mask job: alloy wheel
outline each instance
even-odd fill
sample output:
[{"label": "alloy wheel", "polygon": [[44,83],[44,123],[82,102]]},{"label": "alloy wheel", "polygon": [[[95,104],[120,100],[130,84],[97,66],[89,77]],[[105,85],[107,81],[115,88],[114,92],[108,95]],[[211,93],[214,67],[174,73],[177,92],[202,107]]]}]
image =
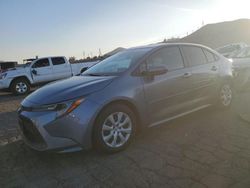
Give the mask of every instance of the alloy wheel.
[{"label": "alloy wheel", "polygon": [[222,105],[226,107],[230,105],[232,101],[232,92],[231,88],[229,84],[226,84],[222,86],[220,94],[221,101]]},{"label": "alloy wheel", "polygon": [[105,144],[110,147],[112,148],[116,148],[121,147],[128,141],[131,135],[132,131],[132,123],[131,119],[128,114],[127,114],[123,112],[117,112],[110,114],[105,120],[102,126],[102,138]]},{"label": "alloy wheel", "polygon": [[25,91],[26,93],[28,88],[26,84],[27,83],[22,82],[18,82],[16,85],[16,91],[21,94],[25,93]]}]

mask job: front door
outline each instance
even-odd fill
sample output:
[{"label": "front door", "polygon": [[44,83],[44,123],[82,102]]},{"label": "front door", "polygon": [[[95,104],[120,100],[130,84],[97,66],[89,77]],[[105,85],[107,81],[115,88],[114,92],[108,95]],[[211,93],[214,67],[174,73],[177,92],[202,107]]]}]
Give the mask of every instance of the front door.
[{"label": "front door", "polygon": [[149,114],[151,118],[150,126],[153,126],[164,121],[174,117],[186,111],[190,110],[191,103],[193,99],[192,90],[191,73],[188,72],[184,64],[182,56],[180,50],[178,46],[170,46],[159,50],[149,57],[146,61],[146,65],[147,69],[157,66],[165,66],[167,70],[168,70],[166,74],[161,75],[152,77],[143,77],[145,96],[147,102],[148,110]]},{"label": "front door", "polygon": [[53,73],[52,67],[49,62],[49,59],[47,58],[42,58],[44,59],[40,59],[35,62],[34,63],[31,68],[31,74],[34,81],[34,83],[38,83],[51,81]]}]

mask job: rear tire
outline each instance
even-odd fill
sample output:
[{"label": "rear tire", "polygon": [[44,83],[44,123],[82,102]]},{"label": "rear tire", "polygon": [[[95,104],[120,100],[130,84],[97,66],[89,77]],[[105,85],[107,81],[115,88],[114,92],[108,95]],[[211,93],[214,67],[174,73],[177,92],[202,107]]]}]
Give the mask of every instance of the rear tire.
[{"label": "rear tire", "polygon": [[30,85],[26,79],[22,78],[14,80],[11,84],[11,87],[10,88],[13,94],[18,95],[24,95],[29,93],[30,91]]},{"label": "rear tire", "polygon": [[94,126],[94,133],[93,138],[94,144],[96,149],[102,152],[109,153],[113,153],[121,151],[125,149],[130,143],[133,138],[134,138],[136,130],[136,119],[135,114],[130,108],[125,105],[119,104],[115,104],[109,106],[104,109],[98,117]]}]

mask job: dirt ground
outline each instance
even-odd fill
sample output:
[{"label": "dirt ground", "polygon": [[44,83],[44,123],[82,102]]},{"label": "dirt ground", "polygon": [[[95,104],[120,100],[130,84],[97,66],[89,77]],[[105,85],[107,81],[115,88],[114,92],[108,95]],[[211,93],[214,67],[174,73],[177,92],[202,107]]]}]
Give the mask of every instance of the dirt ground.
[{"label": "dirt ground", "polygon": [[26,147],[20,138],[17,129],[17,118],[16,110],[23,97],[15,97],[8,93],[0,92],[0,187],[116,187],[168,187],[172,188],[179,187],[208,187],[217,188],[226,187],[239,188],[250,187],[250,124],[240,119],[233,109],[225,111],[218,110],[214,108],[210,108],[184,117],[170,122],[165,125],[148,130],[140,134],[127,150],[117,154],[111,155],[105,155],[97,153],[94,151],[85,151],[67,154],[43,153],[38,153],[33,151]]}]

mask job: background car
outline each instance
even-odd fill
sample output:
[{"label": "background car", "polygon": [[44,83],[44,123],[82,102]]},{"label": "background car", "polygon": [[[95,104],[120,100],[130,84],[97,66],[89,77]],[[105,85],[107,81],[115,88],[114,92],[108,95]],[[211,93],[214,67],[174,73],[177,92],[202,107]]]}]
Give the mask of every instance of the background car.
[{"label": "background car", "polygon": [[234,78],[233,80],[234,82],[234,87],[235,91],[239,91],[239,92],[247,88],[245,87],[250,84],[246,82],[249,82],[250,72],[250,47],[245,47],[232,56],[233,57],[229,60],[232,62],[232,66]]},{"label": "background car", "polygon": [[234,56],[242,50],[242,49],[247,47],[248,45],[245,43],[242,42],[238,43],[234,43],[223,46],[216,49],[215,50],[224,56],[228,58],[230,58]]},{"label": "background car", "polygon": [[97,61],[93,62],[88,62],[71,64],[65,57],[61,56],[57,56],[53,57],[46,57],[34,59],[25,59],[29,62],[21,66],[10,69],[5,70],[1,73],[0,71],[0,89],[10,89],[14,94],[19,95],[23,95],[29,93],[31,86],[39,85],[53,81],[67,78],[71,77],[75,75],[78,75],[83,72],[88,68],[98,63]]}]

